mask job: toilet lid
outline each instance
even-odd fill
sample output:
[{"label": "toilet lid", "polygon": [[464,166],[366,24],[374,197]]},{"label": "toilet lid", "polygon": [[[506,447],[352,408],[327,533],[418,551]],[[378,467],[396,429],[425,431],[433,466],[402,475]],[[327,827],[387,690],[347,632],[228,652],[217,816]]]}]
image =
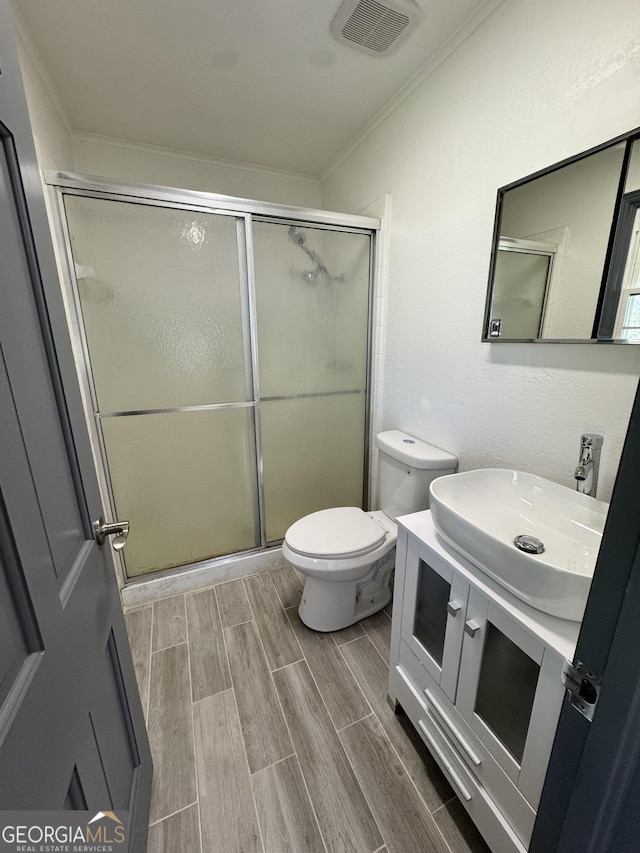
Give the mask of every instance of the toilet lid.
[{"label": "toilet lid", "polygon": [[357,507],[341,507],[318,511],[304,517],[292,525],[285,534],[286,544],[295,552],[312,557],[333,558],[357,556],[371,551],[386,539],[386,530]]}]

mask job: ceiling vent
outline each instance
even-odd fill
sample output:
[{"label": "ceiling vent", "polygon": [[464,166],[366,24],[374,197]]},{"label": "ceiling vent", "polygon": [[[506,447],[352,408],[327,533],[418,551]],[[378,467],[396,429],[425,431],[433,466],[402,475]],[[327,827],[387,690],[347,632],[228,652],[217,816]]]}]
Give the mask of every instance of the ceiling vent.
[{"label": "ceiling vent", "polygon": [[414,0],[385,0],[381,3],[376,0],[344,0],[331,24],[331,31],[335,38],[353,48],[371,55],[385,55],[393,51],[407,38],[418,23],[421,16],[421,9]]}]

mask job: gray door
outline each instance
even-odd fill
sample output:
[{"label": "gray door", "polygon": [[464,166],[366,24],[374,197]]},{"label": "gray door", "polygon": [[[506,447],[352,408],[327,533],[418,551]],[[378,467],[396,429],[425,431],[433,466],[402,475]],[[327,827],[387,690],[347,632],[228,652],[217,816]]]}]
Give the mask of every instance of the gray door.
[{"label": "gray door", "polygon": [[59,293],[27,111],[13,44],[8,2],[0,1],[0,809],[57,809],[128,810],[130,851],[145,850],[151,779],[150,753],[108,545],[97,547],[91,525],[100,514],[100,504]]},{"label": "gray door", "polygon": [[640,500],[637,493],[640,480],[640,386],[633,407],[593,581],[573,662],[581,661],[601,686],[591,723],[565,698],[530,847],[531,853],[628,853],[637,853],[640,847],[640,657],[638,640],[640,617]]}]

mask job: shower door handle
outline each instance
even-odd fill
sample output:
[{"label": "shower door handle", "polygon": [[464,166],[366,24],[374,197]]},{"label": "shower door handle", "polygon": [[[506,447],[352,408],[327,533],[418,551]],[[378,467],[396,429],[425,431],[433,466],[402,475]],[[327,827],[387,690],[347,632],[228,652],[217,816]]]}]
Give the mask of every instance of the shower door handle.
[{"label": "shower door handle", "polygon": [[100,519],[94,523],[94,533],[97,544],[101,546],[105,543],[107,536],[115,536],[111,544],[115,551],[121,550],[125,545],[129,530],[130,525],[128,520],[109,523],[105,522],[104,518],[100,516]]}]

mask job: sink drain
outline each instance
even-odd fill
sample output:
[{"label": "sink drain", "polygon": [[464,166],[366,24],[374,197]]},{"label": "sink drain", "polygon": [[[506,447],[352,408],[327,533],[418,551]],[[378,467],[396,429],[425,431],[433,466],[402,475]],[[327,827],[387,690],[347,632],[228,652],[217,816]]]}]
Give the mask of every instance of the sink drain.
[{"label": "sink drain", "polygon": [[535,554],[542,554],[545,550],[545,546],[540,540],[530,535],[523,534],[515,537],[514,544],[517,548],[526,553]]}]

